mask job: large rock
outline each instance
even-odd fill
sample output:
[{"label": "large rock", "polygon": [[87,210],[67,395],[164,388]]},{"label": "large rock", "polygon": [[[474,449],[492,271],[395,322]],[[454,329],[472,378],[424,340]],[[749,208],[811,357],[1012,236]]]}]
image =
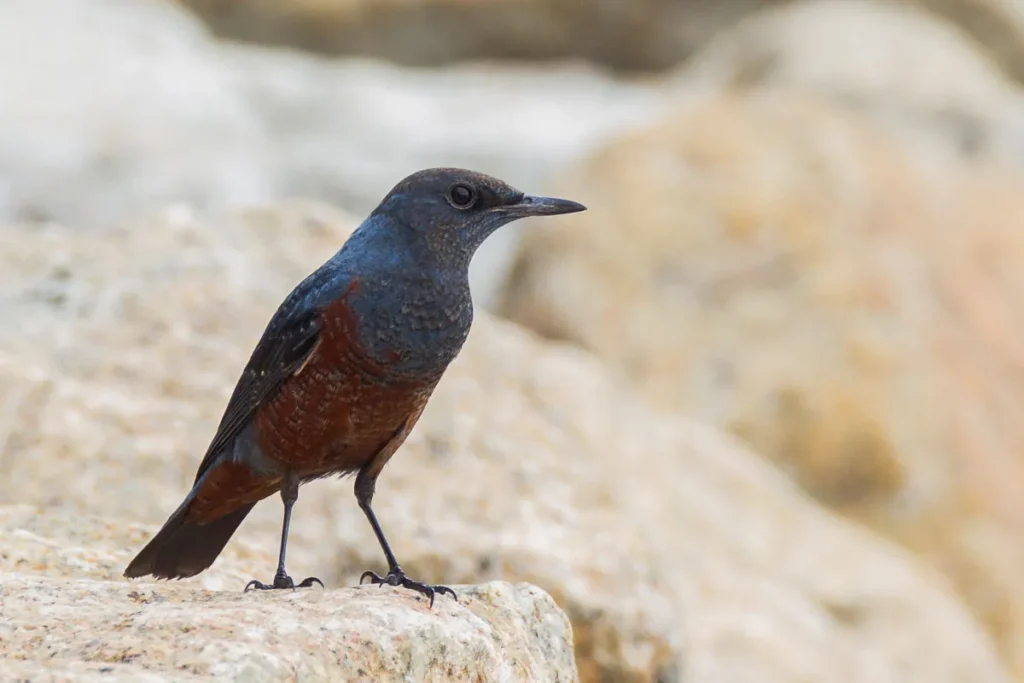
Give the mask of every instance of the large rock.
[{"label": "large rock", "polygon": [[678,71],[675,79],[685,94],[784,88],[817,93],[877,121],[904,143],[914,142],[922,153],[939,153],[954,159],[994,159],[1024,167],[1024,93],[985,55],[984,48],[961,29],[925,11],[882,0],[802,0],[756,13],[711,40],[709,45]]},{"label": "large rock", "polygon": [[[646,120],[662,99],[652,86],[617,82],[579,65],[521,68],[484,65],[431,71],[406,69],[367,60],[327,60],[290,52],[236,46],[214,40],[189,11],[162,0],[5,0],[0,25],[0,221],[49,218],[79,228],[97,227],[174,202],[214,209],[296,196],[320,198],[364,214],[403,176],[424,167],[454,165],[492,173],[518,186],[542,193],[551,175],[621,129]],[[472,275],[484,306],[504,272],[504,257],[519,232],[511,230],[484,246]]]},{"label": "large rock", "polygon": [[458,586],[459,602],[438,599],[432,608],[409,592],[369,586],[339,590],[262,593],[214,592],[179,583],[132,585],[116,580],[118,566],[111,559],[124,560],[127,544],[137,542],[139,533],[127,534],[125,524],[22,507],[0,508],[0,537],[4,538],[0,569],[0,597],[5,625],[0,628],[0,667],[7,679],[86,681],[112,674],[115,680],[211,680],[256,683],[299,680],[448,681],[578,681],[569,621],[550,597],[532,585],[493,582],[478,586]]},{"label": "large rock", "polygon": [[917,157],[856,117],[823,102],[788,95],[762,93],[694,101],[657,127],[625,137],[589,161],[559,189],[589,205],[587,213],[529,233],[503,308],[508,316],[550,337],[579,343],[632,377],[651,400],[731,430],[779,463],[814,497],[910,545],[951,577],[1024,675],[1024,595],[1018,579],[1024,560],[1024,459],[1024,394],[1019,390],[1021,362],[1020,320],[1024,315],[1024,192],[1024,175],[983,166],[960,168]]},{"label": "large rock", "polygon": [[[896,683],[1003,683],[1009,680],[988,640],[938,576],[899,549],[821,510],[773,468],[728,437],[676,415],[654,411],[618,376],[578,349],[543,343],[515,325],[479,315],[465,350],[447,374],[417,428],[380,479],[374,506],[404,568],[422,580],[474,584],[490,580],[527,581],[549,592],[571,618],[580,680]],[[112,578],[183,497],[242,364],[271,312],[289,288],[342,241],[353,220],[322,207],[294,205],[200,220],[178,211],[119,229],[89,234],[56,226],[8,228],[0,232],[0,318],[17,323],[0,326],[0,499],[45,507],[54,531],[39,530],[31,517],[12,526],[11,536],[59,539],[52,563],[92,576],[82,545],[101,547],[99,578]],[[319,575],[331,591],[355,583],[363,569],[383,569],[381,552],[352,495],[351,481],[326,480],[303,487],[293,521],[288,567],[295,576]],[[273,498],[259,505],[211,571],[182,584],[232,592],[208,598],[218,607],[245,604],[235,593],[248,578],[271,578],[282,506]],[[30,561],[14,563],[19,586],[39,590],[48,569]],[[166,585],[139,581],[98,591],[152,594]],[[377,589],[338,593],[364,603]],[[105,545],[81,529],[102,523]],[[123,521],[78,521],[92,514]],[[417,606],[415,596],[387,597]]]}]

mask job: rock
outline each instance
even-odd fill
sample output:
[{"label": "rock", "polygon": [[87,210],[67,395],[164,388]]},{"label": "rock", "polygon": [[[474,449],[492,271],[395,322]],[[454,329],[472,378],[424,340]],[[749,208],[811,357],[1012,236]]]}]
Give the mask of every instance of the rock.
[{"label": "rock", "polygon": [[[653,409],[617,374],[580,349],[545,343],[512,324],[480,314],[464,351],[444,379],[413,434],[380,478],[374,507],[404,569],[421,580],[461,584],[495,581],[528,582],[549,593],[571,621],[580,681],[618,680],[890,683],[1003,683],[1009,680],[991,643],[937,574],[903,551],[822,510],[774,469],[734,440],[682,417]],[[203,600],[218,614],[248,603],[237,593],[249,578],[268,580],[274,568],[282,505],[274,498],[259,504],[211,571],[173,586],[145,581],[107,584],[182,499],[239,371],[273,309],[292,285],[333,251],[352,227],[352,219],[318,205],[292,204],[215,217],[178,210],[92,234],[51,224],[0,230],[0,318],[18,322],[0,328],[0,499],[34,507],[7,508],[3,545],[19,588],[38,594],[64,574],[113,597],[102,623],[116,623],[123,595],[163,593],[173,600]],[[348,590],[364,569],[382,570],[383,557],[346,481],[324,480],[302,488],[293,520],[288,566],[293,575],[319,575],[336,598],[359,614],[379,589]],[[375,615],[420,608],[416,597],[389,592]],[[434,603],[445,620],[468,613],[456,605]],[[305,592],[291,598],[254,598],[263,602],[311,600]]]},{"label": "rock", "polygon": [[917,157],[876,128],[835,106],[812,98],[764,92],[695,101],[656,127],[622,138],[585,164],[558,189],[588,205],[589,212],[528,234],[501,311],[548,337],[582,345],[632,378],[651,401],[729,430],[778,463],[819,500],[910,546],[951,577],[1018,671],[1024,675],[1024,596],[1017,578],[1024,561],[1024,521],[1018,511],[1024,496],[1024,395],[1018,390],[1022,357],[1018,320],[1024,315],[1024,285],[1018,265],[1024,258],[1024,175],[984,165],[957,167]]},{"label": "rock", "polygon": [[1024,167],[1024,94],[984,54],[984,47],[959,28],[927,12],[889,2],[865,0],[803,0],[753,14],[733,28],[718,35],[674,76],[684,93],[792,89],[823,95],[884,125],[900,142],[916,142],[921,153],[943,152],[951,158],[991,159]]},{"label": "rock", "polygon": [[250,0],[242,4],[231,0],[184,0],[184,4],[196,10],[220,35],[259,43],[291,45],[329,54],[370,55],[417,66],[481,58],[544,59],[580,57],[622,69],[655,69],[671,66],[687,56],[708,37],[752,9],[774,0],[717,0],[712,4],[695,0],[615,0],[589,3],[560,0],[416,0],[409,2],[386,0],[299,0]]},{"label": "rock", "polygon": [[[65,680],[88,681],[113,673],[115,680],[222,680],[254,682],[316,680],[578,681],[569,621],[548,594],[531,585],[490,582],[480,586],[457,586],[459,602],[438,599],[430,609],[425,601],[399,589],[374,587],[245,594],[238,590],[210,592],[179,582],[132,585],[115,578],[110,559],[129,560],[124,541],[138,542],[138,534],[127,534],[114,522],[23,507],[0,508],[4,538],[0,590],[4,619],[0,649],[5,675],[27,680],[58,675]],[[13,671],[7,665],[20,660]]]},{"label": "rock", "polygon": [[1019,81],[1024,81],[1024,2],[1020,0],[914,0],[928,9],[956,23],[971,34],[1001,65],[1006,72]]},{"label": "rock", "polygon": [[[618,82],[580,65],[516,68],[488,64],[431,71],[404,69],[368,60],[339,61],[217,42],[187,10],[162,0],[116,2],[109,0],[7,0],[0,25],[0,221],[53,220],[79,228],[95,228],[175,202],[215,210],[299,196],[331,201],[364,216],[398,180],[420,167],[460,165],[493,174],[531,191],[542,192],[552,174],[622,129],[647,120],[664,98],[650,85]],[[484,246],[473,272],[480,305],[487,306],[519,231],[511,230]]]}]

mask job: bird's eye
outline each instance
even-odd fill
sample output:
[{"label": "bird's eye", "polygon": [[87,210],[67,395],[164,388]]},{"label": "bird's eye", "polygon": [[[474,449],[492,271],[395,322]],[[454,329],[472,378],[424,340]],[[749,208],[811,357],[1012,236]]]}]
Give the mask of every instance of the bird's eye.
[{"label": "bird's eye", "polygon": [[476,197],[476,192],[469,186],[462,184],[455,184],[449,190],[447,194],[447,200],[454,208],[462,210],[468,209],[475,203]]}]

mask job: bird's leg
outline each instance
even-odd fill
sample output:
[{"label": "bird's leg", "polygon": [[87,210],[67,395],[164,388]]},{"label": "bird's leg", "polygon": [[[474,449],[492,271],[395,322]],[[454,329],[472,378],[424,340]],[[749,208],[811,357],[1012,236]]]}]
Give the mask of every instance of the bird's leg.
[{"label": "bird's leg", "polygon": [[355,483],[355,493],[357,501],[367,518],[379,542],[388,564],[388,573],[384,578],[372,571],[365,571],[360,578],[360,584],[369,577],[371,584],[401,586],[419,592],[428,598],[432,607],[436,593],[449,594],[457,601],[457,596],[451,588],[441,585],[430,585],[415,581],[407,577],[394,556],[372,509],[371,504],[375,488],[375,477],[369,473],[368,468],[364,467],[357,476]]},{"label": "bird's leg", "polygon": [[[298,496],[299,481],[296,475],[289,471],[282,480],[281,495],[284,505],[284,512],[278,566],[271,586],[256,580],[250,581],[245,588],[245,593],[252,589],[263,590],[297,588],[292,579],[286,572],[285,563],[291,513]],[[300,583],[297,587],[310,587],[315,583],[325,586],[321,580],[315,577],[308,577]]]}]

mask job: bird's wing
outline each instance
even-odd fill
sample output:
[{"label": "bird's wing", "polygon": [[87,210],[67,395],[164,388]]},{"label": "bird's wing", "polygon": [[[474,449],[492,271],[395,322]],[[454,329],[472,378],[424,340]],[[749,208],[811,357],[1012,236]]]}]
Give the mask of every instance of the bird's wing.
[{"label": "bird's wing", "polygon": [[242,373],[230,398],[224,414],[196,475],[197,482],[214,462],[219,453],[237,436],[253,417],[259,407],[274,396],[288,378],[301,369],[316,347],[321,328],[319,307],[307,305],[304,295],[316,284],[312,275],[299,286],[277,311],[264,332]]}]

